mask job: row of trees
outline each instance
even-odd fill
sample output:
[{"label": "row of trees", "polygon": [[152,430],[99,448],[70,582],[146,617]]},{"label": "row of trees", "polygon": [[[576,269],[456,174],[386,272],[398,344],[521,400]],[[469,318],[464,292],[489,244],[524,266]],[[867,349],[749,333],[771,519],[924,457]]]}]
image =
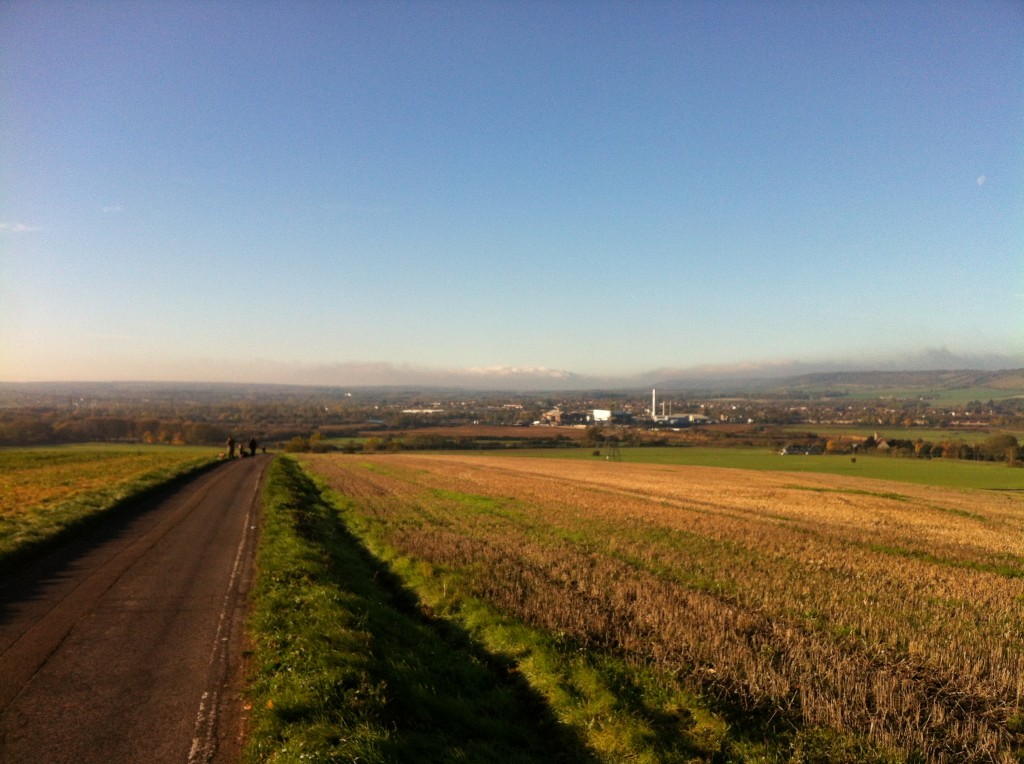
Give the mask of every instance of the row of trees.
[{"label": "row of trees", "polygon": [[915,440],[903,439],[887,439],[877,442],[872,436],[862,442],[856,443],[846,440],[828,440],[824,447],[827,453],[849,453],[853,452],[884,453],[901,457],[962,459],[984,461],[1006,461],[1014,465],[1024,459],[1024,450],[1014,435],[1006,433],[990,435],[986,440],[971,444],[961,440],[948,440],[936,443],[919,439]]},{"label": "row of trees", "polygon": [[400,438],[391,435],[348,440],[339,445],[331,442],[319,431],[309,435],[294,436],[283,445],[286,452],[317,453],[336,451],[355,453],[395,452],[405,450],[476,450],[499,449],[519,447],[542,448],[566,446],[579,443],[561,434],[546,438],[532,438],[528,440],[485,440],[458,435],[448,436],[432,433],[406,435]]},{"label": "row of trees", "polygon": [[222,425],[180,419],[168,420],[150,418],[88,417],[52,419],[38,416],[18,416],[0,420],[0,445],[42,445],[89,442],[127,442],[211,445],[225,443],[230,431]]}]

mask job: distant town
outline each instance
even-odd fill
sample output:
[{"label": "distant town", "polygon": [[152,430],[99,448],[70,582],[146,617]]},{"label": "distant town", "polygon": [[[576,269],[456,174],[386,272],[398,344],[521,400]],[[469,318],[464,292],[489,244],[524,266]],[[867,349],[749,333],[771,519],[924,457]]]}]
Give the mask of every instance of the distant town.
[{"label": "distant town", "polygon": [[790,454],[866,448],[902,450],[916,454],[978,456],[976,445],[990,435],[1024,436],[1024,370],[1000,372],[926,372],[817,375],[720,390],[684,390],[654,387],[642,390],[535,393],[503,393],[437,389],[312,387],[259,385],[162,383],[0,383],[0,446],[18,446],[84,442],[122,442],[220,445],[229,437],[254,439],[273,448],[339,448],[386,447],[390,448],[499,447],[618,442],[637,445],[658,444],[760,445]]}]

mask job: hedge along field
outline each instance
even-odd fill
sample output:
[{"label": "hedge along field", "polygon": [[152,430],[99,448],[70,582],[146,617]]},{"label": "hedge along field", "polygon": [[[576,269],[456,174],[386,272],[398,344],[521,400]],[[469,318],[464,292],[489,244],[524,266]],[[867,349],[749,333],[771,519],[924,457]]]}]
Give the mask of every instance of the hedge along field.
[{"label": "hedge along field", "polygon": [[78,523],[113,507],[124,500],[210,463],[217,456],[214,449],[197,447],[96,445],[43,448],[22,448],[0,449],[0,561],[27,548],[51,539]]},{"label": "hedge along field", "polygon": [[480,456],[401,456],[311,456],[303,461],[344,498],[362,531],[407,557],[431,565],[440,577],[514,618],[569,640],[583,651],[620,655],[713,702],[736,726],[775,730],[791,751],[817,739],[823,761],[857,761],[868,756],[855,740],[903,761],[1019,763],[1024,752],[1024,648],[1020,636],[1024,631],[1024,500],[1019,494],[960,490],[827,475],[757,472],[655,465]]}]

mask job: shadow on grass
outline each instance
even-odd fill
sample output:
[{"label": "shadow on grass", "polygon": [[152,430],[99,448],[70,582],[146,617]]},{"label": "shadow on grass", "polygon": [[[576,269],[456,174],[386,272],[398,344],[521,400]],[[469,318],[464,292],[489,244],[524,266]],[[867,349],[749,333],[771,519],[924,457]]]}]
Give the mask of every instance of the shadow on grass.
[{"label": "shadow on grass", "polygon": [[574,731],[559,722],[544,699],[517,672],[512,662],[483,648],[455,623],[425,615],[413,593],[345,527],[335,509],[326,502],[306,475],[293,475],[292,491],[297,505],[293,515],[295,529],[308,543],[324,550],[329,583],[346,594],[347,606],[370,637],[372,657],[364,667],[376,686],[383,688],[384,699],[373,723],[388,732],[372,742],[373,757],[362,755],[361,762],[558,762],[587,764],[599,761]]}]

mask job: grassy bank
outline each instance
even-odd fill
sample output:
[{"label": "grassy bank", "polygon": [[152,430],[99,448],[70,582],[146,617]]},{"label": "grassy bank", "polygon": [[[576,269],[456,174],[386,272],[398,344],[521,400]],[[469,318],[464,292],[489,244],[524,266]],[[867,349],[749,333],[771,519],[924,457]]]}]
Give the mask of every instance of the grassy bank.
[{"label": "grassy bank", "polygon": [[0,449],[0,567],[11,564],[64,539],[86,526],[168,484],[206,468],[217,460],[215,450],[207,448],[156,446],[98,446]]}]

